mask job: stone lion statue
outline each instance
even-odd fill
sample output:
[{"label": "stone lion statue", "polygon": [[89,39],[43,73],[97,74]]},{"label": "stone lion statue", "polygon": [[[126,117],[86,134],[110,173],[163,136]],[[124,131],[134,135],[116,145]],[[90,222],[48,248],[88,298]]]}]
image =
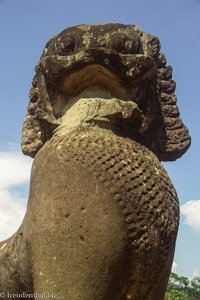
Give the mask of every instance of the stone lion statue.
[{"label": "stone lion statue", "polygon": [[172,263],[179,220],[178,199],[174,188],[160,161],[172,161],[182,156],[190,145],[190,136],[180,117],[178,108],[176,104],[175,83],[172,79],[172,68],[167,66],[164,54],[160,52],[159,38],[142,31],[138,26],[118,24],[104,24],[102,25],[79,25],[68,28],[49,40],[36,67],[31,89],[27,116],[24,122],[22,140],[22,152],[35,158],[33,163],[28,206],[22,225],[12,237],[0,244],[0,290],[5,300],[9,293],[16,293],[20,299],[29,299],[34,294],[35,299],[53,297],[62,300],[163,300]]}]

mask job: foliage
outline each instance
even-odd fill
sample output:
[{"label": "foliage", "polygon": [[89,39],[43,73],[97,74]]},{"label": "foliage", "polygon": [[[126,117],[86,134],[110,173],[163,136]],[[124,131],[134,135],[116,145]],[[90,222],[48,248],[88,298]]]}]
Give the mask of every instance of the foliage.
[{"label": "foliage", "polygon": [[190,285],[191,283],[191,288],[193,292],[193,295],[191,296],[198,298],[196,299],[200,299],[200,277],[196,277],[198,276],[194,277],[194,279],[192,279]]},{"label": "foliage", "polygon": [[188,295],[183,291],[172,289],[171,291],[167,292],[167,299],[170,300],[188,300]]},{"label": "foliage", "polygon": [[177,275],[176,273],[172,272],[170,276],[167,288],[166,295],[168,300],[196,300],[200,299],[200,277],[195,277],[191,280],[190,280],[186,277]]}]

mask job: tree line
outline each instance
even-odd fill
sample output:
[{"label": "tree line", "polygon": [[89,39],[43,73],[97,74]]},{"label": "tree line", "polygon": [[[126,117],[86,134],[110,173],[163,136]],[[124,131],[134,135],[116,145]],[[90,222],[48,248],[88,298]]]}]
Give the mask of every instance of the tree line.
[{"label": "tree line", "polygon": [[173,272],[170,275],[165,297],[166,300],[199,300],[200,298],[200,277],[196,276],[191,280],[184,276],[180,276]]}]

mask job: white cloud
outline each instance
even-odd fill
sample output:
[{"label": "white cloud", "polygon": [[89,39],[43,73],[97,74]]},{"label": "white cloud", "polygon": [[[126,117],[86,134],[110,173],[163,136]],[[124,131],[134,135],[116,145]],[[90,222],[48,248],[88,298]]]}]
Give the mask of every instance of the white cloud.
[{"label": "white cloud", "polygon": [[30,172],[30,160],[29,158],[24,156],[18,152],[0,152],[0,189],[6,189],[17,185],[22,184],[26,181],[29,176]]},{"label": "white cloud", "polygon": [[174,261],[172,265],[172,272],[176,273],[177,272],[177,268],[178,266],[176,262]]},{"label": "white cloud", "polygon": [[24,156],[18,151],[1,151],[0,154],[0,240],[3,240],[15,233],[22,221],[25,211],[25,206],[23,197],[19,193],[18,188],[23,185],[29,180],[32,160]]},{"label": "white cloud", "polygon": [[182,214],[185,218],[184,222],[192,228],[198,230],[200,230],[200,200],[192,200],[187,202],[181,206],[181,212]]},{"label": "white cloud", "polygon": [[9,237],[13,234],[15,233],[21,223],[22,220],[25,212],[25,207],[21,204],[20,203],[22,199],[5,190],[0,190],[0,240],[3,240]]}]

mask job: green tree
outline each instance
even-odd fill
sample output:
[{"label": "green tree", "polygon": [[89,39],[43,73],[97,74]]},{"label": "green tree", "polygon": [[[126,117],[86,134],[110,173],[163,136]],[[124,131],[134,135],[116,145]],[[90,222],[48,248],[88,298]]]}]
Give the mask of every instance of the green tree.
[{"label": "green tree", "polygon": [[188,296],[184,291],[172,289],[172,290],[166,293],[167,297],[168,300],[188,300]]},{"label": "green tree", "polygon": [[173,272],[170,275],[169,281],[168,284],[167,291],[176,290],[184,290],[182,291],[186,292],[188,291],[190,282],[188,278],[183,276],[180,276]]},{"label": "green tree", "polygon": [[197,276],[193,278],[190,283],[191,287],[190,295],[193,297],[198,298],[196,299],[200,299],[200,277],[197,277]]},{"label": "green tree", "polygon": [[170,275],[170,276],[167,288],[166,295],[168,300],[186,300],[193,299],[195,300],[200,299],[200,277],[195,277],[191,280],[184,276],[180,276],[173,272]]}]

